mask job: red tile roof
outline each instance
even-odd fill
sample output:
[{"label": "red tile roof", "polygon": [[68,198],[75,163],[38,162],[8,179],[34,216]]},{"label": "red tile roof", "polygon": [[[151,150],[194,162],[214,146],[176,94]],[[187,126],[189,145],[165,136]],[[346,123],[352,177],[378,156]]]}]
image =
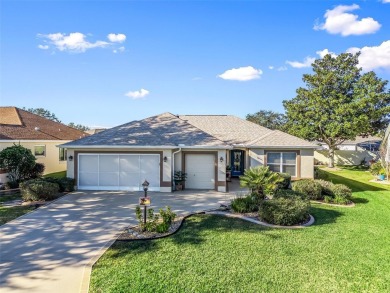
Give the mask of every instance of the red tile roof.
[{"label": "red tile roof", "polygon": [[0,140],[73,140],[88,136],[88,134],[60,123],[47,119],[16,107],[0,107]]}]

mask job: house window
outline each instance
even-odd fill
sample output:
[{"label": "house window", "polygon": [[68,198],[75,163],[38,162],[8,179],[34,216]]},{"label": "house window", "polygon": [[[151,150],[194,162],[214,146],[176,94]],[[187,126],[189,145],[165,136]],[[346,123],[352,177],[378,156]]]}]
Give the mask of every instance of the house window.
[{"label": "house window", "polygon": [[297,153],[295,152],[268,152],[267,155],[267,165],[271,171],[277,172],[288,173],[293,177],[296,177],[296,161]]},{"label": "house window", "polygon": [[59,161],[66,161],[67,159],[67,150],[64,148],[59,148]]},{"label": "house window", "polygon": [[37,156],[45,156],[46,154],[45,145],[40,145],[38,146],[34,146],[34,155]]}]

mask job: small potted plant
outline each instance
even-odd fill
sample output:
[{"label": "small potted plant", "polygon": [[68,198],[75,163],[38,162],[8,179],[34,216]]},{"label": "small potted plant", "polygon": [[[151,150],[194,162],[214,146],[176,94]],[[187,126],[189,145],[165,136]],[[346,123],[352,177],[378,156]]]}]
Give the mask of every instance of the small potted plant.
[{"label": "small potted plant", "polygon": [[384,168],[383,168],[379,171],[378,178],[379,180],[383,181],[385,180],[386,172]]},{"label": "small potted plant", "polygon": [[228,165],[226,167],[226,181],[231,182],[231,167],[232,166]]},{"label": "small potted plant", "polygon": [[186,179],[187,177],[187,173],[180,171],[175,171],[174,175],[175,189],[176,190],[183,190],[183,183]]}]

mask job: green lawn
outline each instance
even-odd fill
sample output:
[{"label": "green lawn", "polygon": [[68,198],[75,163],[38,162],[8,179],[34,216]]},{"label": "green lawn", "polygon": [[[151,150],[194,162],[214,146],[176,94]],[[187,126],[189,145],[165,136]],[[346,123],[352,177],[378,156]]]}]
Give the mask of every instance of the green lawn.
[{"label": "green lawn", "polygon": [[11,201],[20,199],[21,200],[22,198],[20,192],[16,192],[12,194],[4,194],[0,196],[0,203],[7,202],[7,201]]},{"label": "green lawn", "polygon": [[66,171],[62,171],[60,172],[50,173],[43,176],[44,177],[60,178],[65,178],[66,176]]},{"label": "green lawn", "polygon": [[332,207],[320,205],[313,205],[311,212],[316,219],[315,225],[308,228],[296,230],[274,229],[266,228],[240,220],[208,215],[190,217],[178,233],[170,237],[158,240],[114,244],[95,265],[92,272],[90,291],[95,292],[390,292],[390,186],[368,183],[372,176],[365,171],[344,169],[330,174],[332,181],[349,185],[353,190],[357,205],[353,208]]},{"label": "green lawn", "polygon": [[24,206],[6,207],[0,206],[0,225],[2,225],[8,222],[25,214],[33,210],[34,208],[35,207],[28,206]]}]

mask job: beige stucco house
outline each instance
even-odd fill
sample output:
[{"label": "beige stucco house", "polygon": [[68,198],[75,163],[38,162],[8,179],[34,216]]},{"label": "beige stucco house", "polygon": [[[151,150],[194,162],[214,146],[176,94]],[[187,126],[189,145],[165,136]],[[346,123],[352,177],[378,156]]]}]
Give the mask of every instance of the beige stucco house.
[{"label": "beige stucco house", "polygon": [[[58,145],[87,136],[87,134],[78,130],[31,113],[16,107],[0,107],[0,150],[6,148],[15,144],[19,144],[31,150],[37,159],[36,162],[45,164],[45,174],[50,173],[64,171],[67,169],[67,158],[66,149],[56,147]],[[6,172],[0,169],[0,183],[6,182]]]},{"label": "beige stucco house", "polygon": [[274,171],[290,173],[295,179],[304,178],[313,178],[315,144],[277,130],[271,130],[234,116],[226,115],[174,115],[169,112],[159,115],[121,125],[87,137],[61,145],[68,150],[68,165],[67,176],[75,178],[78,189],[101,190],[142,190],[142,182],[146,179],[150,184],[149,189],[153,191],[171,192],[173,187],[173,173],[180,170],[187,173],[186,189],[207,189],[225,192],[227,190],[226,167],[231,166],[233,176],[241,176],[246,168],[262,165],[267,165]]}]

